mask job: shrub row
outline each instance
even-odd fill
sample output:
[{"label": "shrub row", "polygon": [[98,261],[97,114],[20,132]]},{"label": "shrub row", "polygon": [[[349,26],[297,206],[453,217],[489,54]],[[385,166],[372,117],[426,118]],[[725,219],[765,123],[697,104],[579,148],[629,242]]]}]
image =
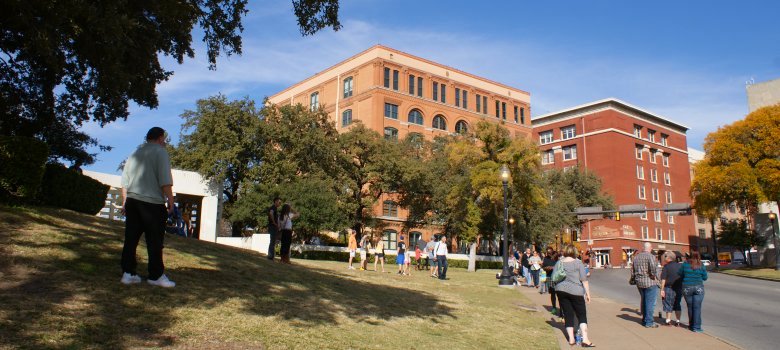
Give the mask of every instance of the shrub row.
[{"label": "shrub row", "polygon": [[40,187],[45,168],[44,166],[48,157],[49,150],[46,144],[36,139],[27,137],[18,137],[0,136],[0,183],[0,200],[13,203],[28,202],[34,199]]},{"label": "shrub row", "polygon": [[[312,260],[317,260],[349,262],[349,252],[313,251],[304,251],[302,254],[295,250],[291,250],[291,257]],[[476,265],[477,269],[502,269],[502,262],[484,261],[476,261]],[[468,268],[468,260],[457,260],[449,259],[448,264],[449,268]],[[385,260],[387,264],[395,264],[396,255],[385,255]],[[353,260],[355,262],[360,262],[360,254],[357,254]],[[368,258],[369,262],[373,263],[373,253]]]},{"label": "shrub row", "polygon": [[87,176],[83,175],[76,171],[65,167],[59,164],[47,164],[45,173],[43,179],[43,185],[40,192],[40,199],[43,204],[64,208],[92,215],[95,215],[104,207],[107,193],[111,187]]}]

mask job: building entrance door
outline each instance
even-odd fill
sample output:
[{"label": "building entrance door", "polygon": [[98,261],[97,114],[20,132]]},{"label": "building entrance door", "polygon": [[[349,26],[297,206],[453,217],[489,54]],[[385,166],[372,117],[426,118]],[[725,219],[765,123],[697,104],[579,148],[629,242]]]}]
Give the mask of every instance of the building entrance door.
[{"label": "building entrance door", "polygon": [[602,267],[607,265],[611,265],[610,262],[610,250],[596,250],[595,253],[595,267]]}]

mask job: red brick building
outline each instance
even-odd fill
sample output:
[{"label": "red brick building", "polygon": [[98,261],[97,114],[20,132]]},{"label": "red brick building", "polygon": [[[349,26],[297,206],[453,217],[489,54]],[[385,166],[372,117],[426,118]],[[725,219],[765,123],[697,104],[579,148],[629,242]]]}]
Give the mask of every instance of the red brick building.
[{"label": "red brick building", "polygon": [[536,117],[532,121],[534,137],[539,141],[543,166],[566,169],[579,166],[595,173],[603,179],[603,190],[612,196],[616,205],[643,204],[649,209],[642,217],[621,217],[620,221],[607,219],[590,221],[583,225],[577,238],[582,248],[593,252],[592,266],[619,266],[630,261],[632,254],[641,248],[643,241],[650,241],[655,249],[688,252],[690,239],[696,236],[694,218],[690,216],[669,216],[662,212],[651,209],[660,209],[671,203],[690,203],[689,192],[691,182],[686,135],[687,127],[617,99],[611,98]]}]

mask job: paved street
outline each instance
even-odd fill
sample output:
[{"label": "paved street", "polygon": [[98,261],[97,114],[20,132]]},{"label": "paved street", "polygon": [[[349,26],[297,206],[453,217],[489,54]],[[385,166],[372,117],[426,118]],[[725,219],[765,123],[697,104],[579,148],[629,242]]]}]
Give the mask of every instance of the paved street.
[{"label": "paved street", "polygon": [[[704,331],[746,349],[776,349],[780,341],[780,283],[732,276],[711,272],[705,286],[706,295],[704,301],[702,317]],[[628,285],[629,269],[606,269],[593,271],[590,281],[593,295],[597,297],[605,297],[638,307],[639,297],[636,287]],[[687,323],[687,315],[685,303],[683,300],[683,322]],[[660,297],[656,307],[655,316],[661,309]]]}]

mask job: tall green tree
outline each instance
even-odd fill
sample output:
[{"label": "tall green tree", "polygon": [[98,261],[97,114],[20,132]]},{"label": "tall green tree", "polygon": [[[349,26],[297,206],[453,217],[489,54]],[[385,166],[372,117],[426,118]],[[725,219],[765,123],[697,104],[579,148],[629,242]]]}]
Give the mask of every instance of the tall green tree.
[{"label": "tall green tree", "polygon": [[[170,77],[173,72],[164,69],[158,60],[161,55],[172,57],[179,63],[194,56],[192,32],[195,27],[202,33],[210,68],[215,69],[218,56],[242,53],[242,17],[247,13],[246,0],[169,0],[147,1],[9,0],[3,2],[0,14],[0,103],[0,134],[11,136],[29,136],[45,141],[51,150],[50,157],[72,162],[77,166],[94,162],[94,155],[87,152],[86,147],[98,144],[96,139],[78,129],[84,122],[93,121],[103,125],[128,117],[128,102],[151,108],[158,107],[157,85]],[[310,35],[327,26],[339,30],[338,0],[295,0],[293,6],[302,35]]]},{"label": "tall green tree", "polygon": [[205,99],[197,100],[195,109],[186,111],[180,116],[184,119],[179,144],[171,150],[171,161],[174,166],[198,172],[205,177],[222,185],[224,202],[223,218],[231,220],[232,236],[240,236],[247,223],[242,209],[237,212],[236,204],[239,202],[247,184],[252,182],[259,170],[258,168],[263,162],[265,147],[268,142],[268,135],[260,114],[253,101],[248,98],[230,101],[222,94]]},{"label": "tall green tree", "polygon": [[752,265],[752,259],[749,258],[749,251],[751,247],[762,246],[766,243],[766,238],[755,231],[750,229],[746,220],[742,219],[735,219],[723,221],[717,234],[718,243],[722,245],[731,246],[737,248],[745,255],[747,263]]}]

